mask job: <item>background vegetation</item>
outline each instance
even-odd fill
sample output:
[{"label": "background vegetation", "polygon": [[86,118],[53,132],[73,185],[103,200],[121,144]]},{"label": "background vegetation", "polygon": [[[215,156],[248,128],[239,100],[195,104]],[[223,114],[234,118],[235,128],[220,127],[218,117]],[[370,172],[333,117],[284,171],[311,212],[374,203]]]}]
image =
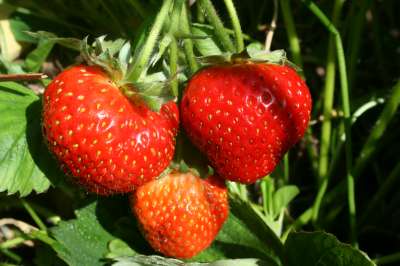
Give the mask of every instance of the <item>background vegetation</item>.
[{"label": "background vegetation", "polygon": [[[314,265],[321,252],[315,247],[300,249],[310,236],[316,243],[329,243],[326,248],[334,246],[343,259],[342,264],[331,259],[327,265],[370,265],[362,260],[348,264],[347,256],[357,259],[356,249],[346,248],[330,235],[321,233],[289,235],[292,231],[324,231],[334,234],[339,240],[362,250],[379,265],[398,265],[400,261],[400,140],[399,114],[400,92],[400,22],[399,18],[400,2],[396,0],[325,1],[248,0],[235,2],[245,44],[262,45],[265,41],[266,33],[274,30],[272,49],[285,49],[289,60],[300,67],[313,96],[312,122],[304,140],[295,147],[271,176],[248,188],[232,185],[232,215],[214,245],[194,260],[209,261],[227,258],[257,258],[278,266],[283,257],[288,265],[301,265],[289,258],[313,253],[303,265]],[[142,239],[129,212],[126,197],[98,198],[86,194],[66,181],[42,142],[40,126],[40,93],[53,76],[76,61],[78,53],[47,38],[35,38],[25,32],[49,31],[59,36],[81,38],[88,36],[95,37],[106,34],[110,39],[123,38],[133,42],[135,60],[149,62],[142,55],[151,40],[156,42],[149,59],[152,64],[148,73],[159,72],[169,77],[176,71],[171,65],[171,53],[177,40],[178,55],[179,89],[184,89],[184,82],[197,68],[196,57],[241,50],[240,32],[235,15],[229,7],[230,1],[213,1],[220,19],[212,14],[208,0],[199,0],[182,13],[172,38],[170,16],[165,17],[161,25],[160,10],[162,3],[183,1],[137,0],[53,0],[1,0],[0,5],[0,71],[5,74],[44,72],[51,78],[38,82],[20,83],[0,82],[0,192],[0,264],[5,265],[100,265],[113,262],[105,258],[119,258],[120,263],[133,263],[133,254],[154,254]],[[146,262],[148,258],[136,257]]]}]

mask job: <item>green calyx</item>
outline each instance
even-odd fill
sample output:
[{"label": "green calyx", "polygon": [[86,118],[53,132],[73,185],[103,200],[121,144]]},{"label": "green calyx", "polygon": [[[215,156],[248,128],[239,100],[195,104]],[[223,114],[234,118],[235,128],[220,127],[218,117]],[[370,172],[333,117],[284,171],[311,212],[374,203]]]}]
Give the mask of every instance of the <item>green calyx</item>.
[{"label": "green calyx", "polygon": [[95,65],[99,66],[105,70],[109,75],[114,82],[118,85],[122,85],[125,76],[131,59],[131,47],[130,43],[122,39],[118,39],[114,41],[105,41],[106,36],[104,35],[95,39],[94,43],[91,45],[88,44],[88,37],[81,41],[80,49],[83,60],[89,65]]},{"label": "green calyx", "polygon": [[81,55],[87,64],[100,66],[107,72],[113,81],[122,91],[127,97],[135,101],[139,100],[145,103],[152,111],[159,111],[163,104],[176,99],[172,96],[169,89],[171,80],[166,80],[163,75],[152,75],[150,76],[142,82],[132,81],[127,79],[127,73],[132,64],[131,55],[131,47],[130,43],[122,39],[118,39],[114,41],[105,41],[106,36],[102,36],[95,39],[95,42],[91,45],[89,45],[86,38],[82,41],[81,50]]},{"label": "green calyx", "polygon": [[173,170],[177,171],[181,173],[186,173],[190,172],[194,175],[200,177],[200,174],[198,170],[194,168],[189,167],[184,160],[180,160],[179,162],[172,162],[169,167],[172,171]]},{"label": "green calyx", "polygon": [[106,40],[106,34],[95,39],[93,43],[89,45],[88,36],[82,40],[74,38],[68,38],[58,37],[53,33],[42,31],[37,32],[27,32],[28,35],[37,39],[45,39],[61,45],[70,49],[80,52],[82,60],[88,65],[101,67],[128,98],[135,102],[140,101],[147,105],[152,111],[159,111],[163,104],[169,101],[176,100],[176,97],[172,96],[170,87],[172,81],[175,77],[168,80],[162,72],[158,72],[143,78],[140,82],[128,78],[128,73],[134,64],[132,57],[132,51],[130,43],[126,40],[120,39],[113,41]]},{"label": "green calyx", "polygon": [[293,67],[297,70],[299,70],[299,68],[289,61],[286,56],[286,52],[282,49],[268,52],[262,48],[262,46],[255,44],[250,44],[246,49],[239,53],[226,53],[219,55],[214,55],[202,57],[198,58],[199,62],[204,65],[232,64],[251,63],[263,63],[285,65],[289,65]]}]

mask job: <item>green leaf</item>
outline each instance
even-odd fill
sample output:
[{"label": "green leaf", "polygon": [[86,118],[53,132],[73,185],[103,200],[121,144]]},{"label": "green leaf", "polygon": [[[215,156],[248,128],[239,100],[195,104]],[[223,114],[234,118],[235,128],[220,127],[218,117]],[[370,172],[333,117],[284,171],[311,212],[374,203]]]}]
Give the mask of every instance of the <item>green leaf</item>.
[{"label": "green leaf", "polygon": [[152,67],[160,60],[170,44],[172,40],[172,37],[169,35],[165,35],[159,43],[158,47],[158,51],[154,54],[150,61],[150,66],[152,66]]},{"label": "green leaf", "polygon": [[42,39],[41,39],[38,44],[37,48],[30,52],[26,58],[24,66],[27,71],[30,72],[35,72],[39,71],[42,65],[47,58],[54,46],[54,42],[50,40]]},{"label": "green leaf", "polygon": [[249,45],[246,49],[247,52],[250,58],[255,61],[278,63],[281,63],[286,62],[286,52],[283,50],[277,50],[269,52],[268,52],[264,50],[260,50],[258,46],[256,45]]},{"label": "green leaf", "polygon": [[199,38],[193,39],[194,44],[196,48],[200,53],[203,56],[219,55],[223,53],[217,44],[217,42],[212,38],[213,34],[213,30],[206,27],[202,27],[202,26],[198,24],[194,24],[193,26],[192,24],[192,32],[194,35],[203,36],[207,36],[210,38]]},{"label": "green leaf", "polygon": [[9,194],[19,193],[21,196],[25,196],[34,191],[38,193],[46,191],[50,187],[50,182],[48,178],[53,178],[61,175],[55,162],[50,156],[42,138],[40,121],[41,117],[41,100],[31,90],[17,83],[9,82],[0,82],[0,112],[1,114],[0,125],[0,192],[5,191]]},{"label": "green leaf", "polygon": [[[126,197],[111,197],[109,198],[101,198],[76,211],[76,219],[68,221],[63,221],[51,229],[51,233],[62,247],[55,249],[59,256],[71,266],[86,265],[94,266],[99,265],[104,265],[103,259],[114,252],[121,246],[121,242],[127,243],[133,252],[144,254],[148,254],[151,250],[142,237],[135,223],[135,219],[131,213],[128,201]],[[114,241],[118,238],[118,242]],[[126,248],[123,252],[127,252]]]},{"label": "green leaf", "polygon": [[247,202],[245,202],[238,197],[232,196],[230,200],[230,215],[211,247],[206,250],[194,258],[197,261],[212,261],[217,259],[232,258],[260,258],[270,265],[281,265],[281,257],[283,253],[283,245],[274,233],[256,213],[252,209]]},{"label": "green leaf", "polygon": [[82,44],[81,40],[74,38],[68,38],[58,37],[54,34],[50,32],[43,31],[33,32],[29,32],[29,31],[24,33],[34,38],[40,40],[44,39],[45,40],[51,41],[58,44],[73,50],[80,51],[81,46]]},{"label": "green leaf", "polygon": [[191,263],[187,263],[180,260],[168,258],[157,256],[145,256],[140,255],[132,257],[123,257],[117,258],[113,266],[233,266],[231,265],[238,266],[266,266],[270,265],[258,259],[241,259],[221,260],[209,263],[199,263],[195,262]]},{"label": "green leaf", "polygon": [[325,266],[371,266],[375,265],[365,254],[349,245],[339,242],[336,237],[330,234],[322,232],[315,232],[311,233],[302,232],[298,233],[290,233],[285,244],[285,256],[287,261],[285,265],[290,266],[308,266],[312,265]]},{"label": "green leaf", "polygon": [[108,258],[112,258],[125,257],[132,256],[136,255],[136,252],[132,249],[130,248],[128,244],[123,241],[119,239],[115,239],[111,241],[110,241],[108,245],[109,254],[108,252],[106,256]]},{"label": "green leaf", "polygon": [[282,210],[288,206],[288,205],[300,192],[297,186],[291,185],[289,186],[285,186],[280,188],[274,193],[273,198],[273,215],[275,219],[280,214]]}]

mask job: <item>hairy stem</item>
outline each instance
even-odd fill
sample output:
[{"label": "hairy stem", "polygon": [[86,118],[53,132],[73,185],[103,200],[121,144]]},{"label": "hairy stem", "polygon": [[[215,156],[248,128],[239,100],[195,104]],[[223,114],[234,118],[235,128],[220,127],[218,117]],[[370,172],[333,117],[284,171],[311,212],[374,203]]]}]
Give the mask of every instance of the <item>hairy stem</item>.
[{"label": "hairy stem", "polygon": [[215,30],[215,33],[222,45],[226,50],[230,52],[234,52],[235,50],[234,46],[230,38],[228,33],[226,31],[221,20],[218,15],[215,8],[210,0],[198,0],[197,2],[200,6],[200,8],[204,10],[207,15],[207,18]]},{"label": "hairy stem", "polygon": [[141,51],[140,55],[128,73],[128,80],[137,81],[141,76],[143,72],[147,66],[149,61],[158,37],[160,33],[169,12],[171,6],[174,0],[164,0],[161,8],[150,31],[149,35]]},{"label": "hairy stem", "polygon": [[224,0],[226,6],[230,17],[233,28],[235,33],[236,45],[236,50],[237,52],[241,52],[244,48],[244,40],[239,18],[233,2],[232,0]]}]

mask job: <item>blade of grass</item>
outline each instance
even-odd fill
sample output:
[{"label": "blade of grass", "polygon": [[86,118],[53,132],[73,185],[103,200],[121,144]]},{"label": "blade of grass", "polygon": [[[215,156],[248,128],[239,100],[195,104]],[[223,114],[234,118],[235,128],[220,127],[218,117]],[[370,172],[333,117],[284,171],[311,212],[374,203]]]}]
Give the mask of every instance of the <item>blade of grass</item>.
[{"label": "blade of grass", "polygon": [[215,33],[217,37],[221,43],[224,48],[225,49],[230,52],[234,52],[235,50],[234,46],[228,34],[225,29],[221,20],[218,15],[214,6],[210,0],[199,0],[196,2],[200,5],[199,8],[204,10],[207,15],[207,18],[211,24],[215,29]]},{"label": "blade of grass", "polygon": [[166,19],[173,1],[174,0],[164,0],[162,6],[156,17],[153,25],[151,29],[148,37],[143,47],[139,57],[134,63],[127,76],[128,80],[137,81],[146,67],[149,61],[158,37]]},{"label": "blade of grass", "polygon": [[[198,66],[194,52],[194,46],[192,41],[189,37],[184,40],[184,45],[185,55],[187,62],[188,62],[191,73],[192,73],[196,72],[199,66]],[[182,9],[181,22],[180,24],[182,33],[190,35],[192,33],[191,32],[188,15],[187,8],[186,4],[184,4]]]},{"label": "blade of grass", "polygon": [[[320,146],[320,150],[318,174],[319,182],[319,189],[314,203],[312,219],[314,223],[317,221],[322,200],[327,190],[329,180],[328,177],[329,153],[331,142],[332,125],[331,116],[333,107],[335,87],[336,60],[335,53],[335,38],[332,33],[329,38],[326,68],[326,73],[323,100],[323,115],[324,119],[322,123]],[[343,4],[343,0],[335,0],[332,15],[332,21],[333,25],[337,25]]]},{"label": "blade of grass", "polygon": [[169,33],[171,36],[171,41],[169,49],[170,49],[170,72],[171,76],[173,79],[171,82],[171,87],[173,96],[177,97],[179,93],[178,90],[178,80],[176,76],[177,75],[178,65],[178,45],[175,36],[177,32],[178,28],[179,20],[179,16],[181,15],[182,7],[185,1],[181,0],[177,0],[175,1],[174,2],[173,9],[171,17],[171,21]]},{"label": "blade of grass", "polygon": [[398,252],[390,255],[375,259],[374,261],[377,265],[394,264],[396,262],[400,261],[400,252]]},{"label": "blade of grass", "polygon": [[28,202],[23,199],[21,199],[21,203],[26,210],[29,214],[33,220],[38,226],[39,228],[45,232],[46,232],[47,228],[35,211]]},{"label": "blade of grass", "polygon": [[356,160],[354,170],[354,175],[356,178],[359,176],[374,153],[377,143],[384,133],[389,123],[392,119],[395,114],[398,107],[400,103],[400,82],[399,80],[395,86],[394,86],[392,95],[388,100],[383,110],[378,119],[375,123],[375,125],[363,147],[359,155]]},{"label": "blade of grass", "polygon": [[298,66],[303,69],[303,65],[302,61],[300,44],[299,40],[295,26],[291,8],[290,1],[288,0],[282,0],[280,1],[281,5],[281,9],[288,39],[291,53],[293,62]]},{"label": "blade of grass", "polygon": [[230,17],[233,29],[234,29],[236,42],[236,51],[239,52],[243,51],[244,47],[244,41],[241,27],[239,18],[233,2],[232,0],[224,0],[227,9]]},{"label": "blade of grass", "polygon": [[315,3],[309,0],[302,0],[313,14],[317,17],[324,26],[328,30],[335,36],[335,40],[341,88],[341,98],[344,116],[345,132],[345,144],[346,174],[349,218],[350,234],[350,240],[353,246],[357,246],[356,237],[357,236],[356,229],[356,209],[355,202],[354,179],[352,173],[352,154],[351,131],[351,121],[350,104],[348,86],[347,74],[345,58],[341,36],[337,29],[327,17],[319,8]]}]

